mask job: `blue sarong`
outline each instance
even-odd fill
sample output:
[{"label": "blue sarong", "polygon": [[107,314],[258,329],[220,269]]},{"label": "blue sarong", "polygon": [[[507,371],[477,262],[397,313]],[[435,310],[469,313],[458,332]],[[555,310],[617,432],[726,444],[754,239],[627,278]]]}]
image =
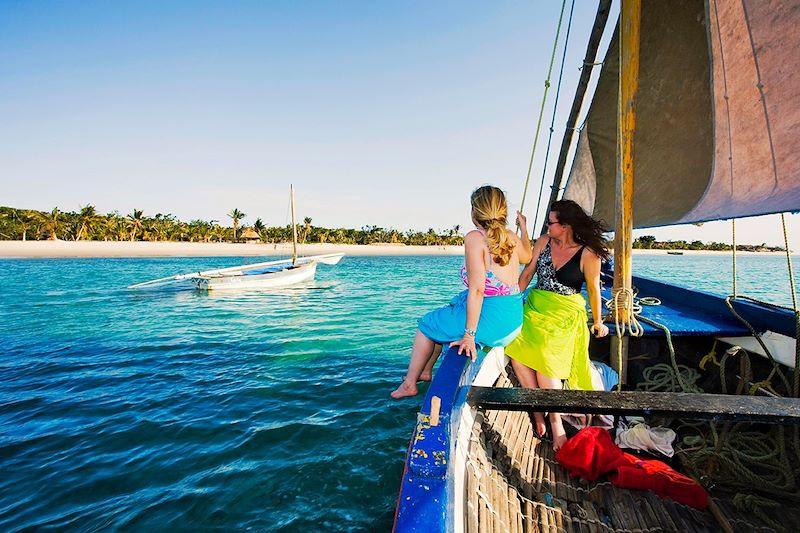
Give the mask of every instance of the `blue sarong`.
[{"label": "blue sarong", "polygon": [[[507,345],[519,334],[522,324],[522,314],[523,310],[521,294],[506,296],[484,296],[476,336],[476,344],[493,347]],[[419,319],[418,324],[420,331],[428,338],[439,344],[446,344],[463,338],[466,321],[466,307],[468,290],[465,290],[455,296],[448,305],[429,312]]]}]

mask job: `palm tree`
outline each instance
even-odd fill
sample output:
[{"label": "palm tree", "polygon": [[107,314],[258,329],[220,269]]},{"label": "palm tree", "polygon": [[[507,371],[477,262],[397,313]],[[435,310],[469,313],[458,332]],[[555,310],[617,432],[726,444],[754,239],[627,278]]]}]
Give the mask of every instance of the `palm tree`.
[{"label": "palm tree", "polygon": [[103,241],[114,240],[119,240],[120,230],[122,219],[117,211],[107,213],[104,221],[103,236]]},{"label": "palm tree", "polygon": [[240,211],[236,207],[227,215],[232,219],[233,223],[233,240],[236,241],[237,239],[237,231],[239,226],[239,222],[246,217],[246,214]]},{"label": "palm tree", "polygon": [[143,210],[134,209],[132,213],[127,216],[128,221],[131,228],[131,243],[135,240],[137,230],[141,230],[143,226]]},{"label": "palm tree", "polygon": [[262,240],[264,240],[264,232],[266,228],[266,227],[260,218],[257,218],[253,225],[253,229],[258,233]]},{"label": "palm tree", "polygon": [[78,220],[80,224],[75,240],[81,240],[81,238],[88,238],[88,235],[92,227],[97,220],[97,215],[95,205],[88,204],[82,207],[78,215]]},{"label": "palm tree", "polygon": [[304,220],[304,224],[305,224],[303,236],[301,244],[305,244],[306,238],[311,228],[311,224],[312,220],[310,217],[305,217]]},{"label": "palm tree", "polygon": [[218,221],[212,221],[211,238],[212,242],[215,237],[217,242],[223,242],[226,236],[227,232],[226,228],[219,225]]},{"label": "palm tree", "polygon": [[173,239],[169,238],[177,231],[176,217],[171,214],[165,214],[157,213],[152,222],[152,230],[156,238],[156,241],[161,240],[167,241]]},{"label": "palm tree", "polygon": [[15,220],[16,224],[19,228],[22,235],[22,240],[25,241],[27,240],[27,232],[32,226],[34,222],[34,219],[30,211],[19,210],[15,210],[12,214],[12,220]]}]

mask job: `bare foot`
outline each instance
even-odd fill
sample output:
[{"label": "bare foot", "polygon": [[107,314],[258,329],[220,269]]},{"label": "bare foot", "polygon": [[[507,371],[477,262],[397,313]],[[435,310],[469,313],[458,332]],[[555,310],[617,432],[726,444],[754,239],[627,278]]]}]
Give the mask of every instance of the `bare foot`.
[{"label": "bare foot", "polygon": [[419,377],[419,381],[430,382],[432,379],[432,374],[427,372],[423,372]]},{"label": "bare foot", "polygon": [[415,396],[418,391],[416,385],[410,385],[403,381],[399,387],[389,395],[394,399],[398,399],[406,397]]},{"label": "bare foot", "polygon": [[547,427],[543,415],[540,413],[534,413],[535,425],[535,430],[538,437],[543,437],[546,433]]},{"label": "bare foot", "polygon": [[559,428],[553,428],[553,448],[556,452],[566,443],[567,439],[566,435],[564,431],[563,427]]}]

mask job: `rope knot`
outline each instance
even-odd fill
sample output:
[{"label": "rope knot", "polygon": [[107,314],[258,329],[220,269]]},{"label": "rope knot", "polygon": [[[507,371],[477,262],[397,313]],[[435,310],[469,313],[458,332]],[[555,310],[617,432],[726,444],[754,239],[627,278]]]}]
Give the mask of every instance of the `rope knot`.
[{"label": "rope knot", "polygon": [[612,299],[605,302],[607,308],[612,314],[614,318],[617,336],[621,337],[627,333],[631,336],[638,337],[643,334],[643,329],[636,318],[641,311],[641,305],[635,302],[633,292],[630,288],[620,287],[612,290]]},{"label": "rope knot", "polygon": [[706,363],[712,363],[716,366],[720,366],[720,362],[718,361],[716,352],[712,350],[712,351],[705,355],[700,361],[699,366],[701,370],[706,370]]},{"label": "rope knot", "polygon": [[777,396],[780,396],[773,388],[771,380],[768,379],[752,384],[748,392],[749,395],[754,395],[759,388],[762,388],[771,392]]}]

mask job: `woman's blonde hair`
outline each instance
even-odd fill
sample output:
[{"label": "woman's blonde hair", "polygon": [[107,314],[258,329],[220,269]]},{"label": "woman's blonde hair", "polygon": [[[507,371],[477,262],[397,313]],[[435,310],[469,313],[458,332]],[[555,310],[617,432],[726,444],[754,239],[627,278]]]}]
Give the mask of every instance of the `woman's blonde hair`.
[{"label": "woman's blonde hair", "polygon": [[506,228],[507,224],[507,205],[504,193],[498,188],[486,185],[478,188],[471,194],[472,215],[475,222],[485,230],[490,252],[495,263],[501,266],[507,265],[511,258],[515,244],[509,236]]}]

